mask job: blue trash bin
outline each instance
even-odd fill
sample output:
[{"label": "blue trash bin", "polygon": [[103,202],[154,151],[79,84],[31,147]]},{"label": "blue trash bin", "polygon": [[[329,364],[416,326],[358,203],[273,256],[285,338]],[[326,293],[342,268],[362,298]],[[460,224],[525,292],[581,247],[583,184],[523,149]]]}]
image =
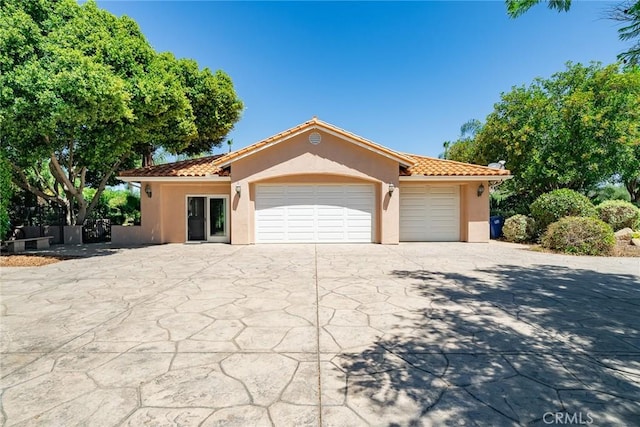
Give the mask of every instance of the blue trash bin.
[{"label": "blue trash bin", "polygon": [[490,238],[493,239],[497,239],[501,237],[502,235],[502,230],[504,223],[504,218],[500,216],[491,216],[490,219]]}]

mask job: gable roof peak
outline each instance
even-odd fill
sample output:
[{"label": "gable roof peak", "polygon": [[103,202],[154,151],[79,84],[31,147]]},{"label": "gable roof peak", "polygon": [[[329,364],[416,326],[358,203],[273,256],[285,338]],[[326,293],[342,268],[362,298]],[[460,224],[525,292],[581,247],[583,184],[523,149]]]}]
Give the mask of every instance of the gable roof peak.
[{"label": "gable roof peak", "polygon": [[414,164],[415,160],[407,156],[373,142],[355,134],[318,119],[317,116],[313,116],[310,120],[236,151],[233,151],[215,160],[214,164],[219,167],[225,166],[238,159],[248,156],[295,136],[313,129],[319,129],[339,137],[345,140],[398,161],[402,166],[410,166]]}]

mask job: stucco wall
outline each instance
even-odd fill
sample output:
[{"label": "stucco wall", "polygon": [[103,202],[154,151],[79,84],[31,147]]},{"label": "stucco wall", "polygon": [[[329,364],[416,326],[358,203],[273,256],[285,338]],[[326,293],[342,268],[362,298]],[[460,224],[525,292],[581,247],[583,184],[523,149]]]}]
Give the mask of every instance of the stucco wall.
[{"label": "stucco wall", "polygon": [[230,190],[229,182],[195,183],[155,182],[149,183],[152,187],[152,198],[147,197],[143,190],[147,183],[143,182],[141,196],[142,219],[141,224],[144,243],[182,243],[186,241],[186,200],[188,195],[230,195]]},{"label": "stucco wall", "polygon": [[[473,182],[467,183],[461,186],[461,240],[469,242],[488,242],[490,238],[489,229],[489,186],[487,181],[482,182]],[[484,185],[484,193],[478,198],[477,191],[480,184]]]},{"label": "stucco wall", "polygon": [[[322,131],[322,142],[316,146],[307,141],[310,133],[318,130],[310,130],[290,139],[233,162],[231,166],[231,181],[221,182],[141,182],[141,203],[142,214],[141,233],[141,243],[177,243],[186,241],[186,195],[228,195],[230,203],[230,238],[232,244],[251,244],[255,242],[255,187],[261,183],[314,184],[339,183],[372,183],[375,189],[375,210],[374,241],[385,244],[397,244],[399,240],[399,201],[402,188],[399,183],[399,162]],[[460,186],[460,240],[471,242],[487,242],[489,238],[489,218],[488,183],[484,181],[485,191],[481,197],[477,197],[477,189],[481,182],[439,181],[432,185],[456,184]],[[144,190],[147,184],[151,185],[152,197],[147,197]],[[390,197],[388,183],[393,183],[397,189]],[[235,190],[237,184],[241,189],[239,196]],[[401,185],[410,185],[406,180]]]},{"label": "stucco wall", "polygon": [[388,198],[387,186],[389,182],[398,187],[398,162],[357,146],[325,132],[320,131],[323,141],[316,146],[307,141],[310,130],[245,158],[235,161],[231,167],[232,189],[237,185],[241,185],[241,197],[233,193],[231,207],[232,211],[231,236],[233,244],[249,244],[254,243],[255,184],[265,182],[310,183],[316,184],[338,182],[370,182],[375,184],[376,192],[375,206],[377,211],[376,241],[386,244],[397,244],[399,229],[399,199],[395,196]]},{"label": "stucco wall", "polygon": [[[141,243],[156,244],[164,243],[162,236],[163,219],[161,202],[163,195],[161,183],[153,182],[150,183],[142,181],[141,184],[141,224],[143,240]],[[145,191],[147,184],[151,187],[152,196],[148,197]]]}]

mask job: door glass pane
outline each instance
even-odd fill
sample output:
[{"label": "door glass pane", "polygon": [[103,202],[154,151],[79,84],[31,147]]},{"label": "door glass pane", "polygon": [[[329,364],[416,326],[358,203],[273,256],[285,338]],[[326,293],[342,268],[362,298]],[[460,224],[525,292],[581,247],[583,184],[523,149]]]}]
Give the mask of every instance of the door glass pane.
[{"label": "door glass pane", "polygon": [[225,205],[226,199],[220,198],[209,198],[210,218],[210,236],[225,236],[225,224],[226,220],[225,216],[226,212]]},{"label": "door glass pane", "polygon": [[194,241],[195,240],[205,240],[205,197],[188,197],[188,240]]}]

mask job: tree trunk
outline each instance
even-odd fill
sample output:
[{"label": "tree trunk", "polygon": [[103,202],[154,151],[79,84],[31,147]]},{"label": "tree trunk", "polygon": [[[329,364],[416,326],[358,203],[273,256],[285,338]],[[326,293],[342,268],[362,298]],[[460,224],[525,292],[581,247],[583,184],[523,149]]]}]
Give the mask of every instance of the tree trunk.
[{"label": "tree trunk", "polygon": [[73,210],[70,202],[68,199],[64,199],[64,203],[63,204],[65,211],[65,220],[67,225],[75,225],[75,218],[73,214]]},{"label": "tree trunk", "polygon": [[146,145],[142,154],[142,166],[145,167],[153,166],[154,165],[153,154],[153,147],[150,145]]},{"label": "tree trunk", "polygon": [[631,202],[635,204],[636,206],[640,206],[640,176],[639,178],[632,179],[625,182],[625,186],[630,196]]},{"label": "tree trunk", "polygon": [[87,203],[83,201],[79,201],[79,205],[75,220],[76,224],[81,225],[83,225],[87,215]]}]

